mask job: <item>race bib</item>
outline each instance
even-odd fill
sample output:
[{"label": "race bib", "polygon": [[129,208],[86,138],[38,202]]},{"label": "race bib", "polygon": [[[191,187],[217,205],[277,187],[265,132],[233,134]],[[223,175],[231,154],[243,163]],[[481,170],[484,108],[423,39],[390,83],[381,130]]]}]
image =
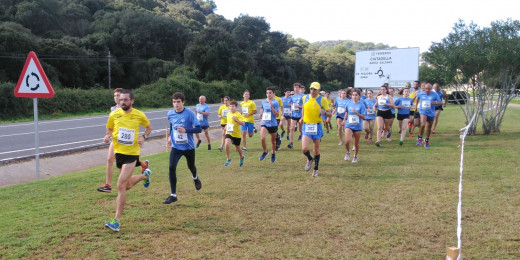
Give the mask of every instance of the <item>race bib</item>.
[{"label": "race bib", "polygon": [[242,107],[242,113],[247,116],[248,114],[248,107]]},{"label": "race bib", "polygon": [[317,124],[315,123],[313,124],[306,124],[305,133],[311,135],[316,135],[317,133]]},{"label": "race bib", "polygon": [[410,108],[411,106],[411,105],[410,101],[402,101],[402,106],[405,108]]},{"label": "race bib", "polygon": [[234,128],[234,124],[232,124],[228,123],[226,126],[226,133],[233,133]]},{"label": "race bib", "polygon": [[348,118],[348,124],[352,125],[356,125],[359,124],[359,116],[355,115],[349,115]]},{"label": "race bib", "polygon": [[378,105],[381,106],[386,106],[387,99],[379,99],[378,101]]},{"label": "race bib", "polygon": [[431,107],[431,101],[429,100],[425,100],[421,102],[423,110],[424,109],[430,109]]},{"label": "race bib", "polygon": [[197,113],[197,120],[199,121],[203,121],[203,115],[201,113]]},{"label": "race bib", "polygon": [[284,108],[284,114],[288,114],[292,111],[291,110],[290,108]]},{"label": "race bib", "polygon": [[298,104],[292,104],[292,111],[298,111],[299,109]]},{"label": "race bib", "polygon": [[375,115],[375,111],[371,109],[367,110],[367,115]]},{"label": "race bib", "polygon": [[264,112],[262,115],[262,121],[271,121],[271,112]]},{"label": "race bib", "polygon": [[187,144],[188,142],[188,138],[187,133],[180,133],[177,131],[175,131],[174,134],[174,140],[176,144]]},{"label": "race bib", "polygon": [[119,128],[118,133],[118,138],[117,140],[119,144],[128,145],[134,145],[135,131],[136,130],[132,129]]},{"label": "race bib", "polygon": [[343,107],[338,107],[337,113],[342,114],[346,113],[345,112],[345,108]]},{"label": "race bib", "polygon": [[226,117],[228,112],[230,111],[228,110],[222,110],[222,116],[225,117]]}]

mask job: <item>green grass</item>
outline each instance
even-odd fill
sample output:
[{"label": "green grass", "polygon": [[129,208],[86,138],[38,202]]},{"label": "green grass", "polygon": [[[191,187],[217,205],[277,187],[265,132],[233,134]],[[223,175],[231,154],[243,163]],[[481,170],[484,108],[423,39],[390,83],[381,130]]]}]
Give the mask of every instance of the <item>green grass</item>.
[{"label": "green grass", "polygon": [[[139,182],[129,193],[120,232],[116,233],[102,226],[114,215],[116,192],[107,194],[94,191],[104,179],[104,166],[88,170],[0,189],[0,259],[28,258],[45,259],[66,258],[97,259],[101,258],[252,259],[359,259],[439,259],[444,258],[447,246],[456,246],[456,211],[458,196],[460,149],[459,129],[463,127],[462,113],[457,105],[450,105],[442,114],[436,134],[432,136],[430,149],[414,146],[415,139],[407,138],[401,148],[394,133],[394,142],[384,142],[380,149],[362,139],[358,164],[342,161],[346,148],[338,146],[336,134],[328,134],[323,138],[319,177],[313,178],[303,168],[305,160],[299,149],[287,150],[285,141],[275,163],[257,161],[260,154],[259,135],[249,139],[245,165],[239,169],[237,152],[232,153],[232,164],[224,168],[225,155],[217,151],[197,150],[197,168],[203,184],[203,189],[197,192],[183,158],[178,165],[178,203],[163,206],[162,202],[169,194],[168,169],[169,156],[165,153],[148,156],[153,171],[151,187],[145,190]],[[488,259],[520,259],[519,211],[520,207],[520,173],[519,132],[520,108],[509,108],[500,134],[467,136],[465,147],[462,232],[463,254],[465,258]],[[397,120],[393,126],[396,134]]]}]

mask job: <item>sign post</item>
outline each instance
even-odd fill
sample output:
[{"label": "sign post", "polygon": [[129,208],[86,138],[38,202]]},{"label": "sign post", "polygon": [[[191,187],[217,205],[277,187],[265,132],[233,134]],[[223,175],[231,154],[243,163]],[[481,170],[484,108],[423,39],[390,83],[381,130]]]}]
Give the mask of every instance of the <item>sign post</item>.
[{"label": "sign post", "polygon": [[14,92],[15,97],[32,97],[33,99],[34,114],[35,134],[35,150],[36,172],[36,178],[40,179],[39,160],[39,145],[38,122],[38,97],[45,98],[50,98],[54,97],[54,91],[35,53],[31,51],[28,56]]}]

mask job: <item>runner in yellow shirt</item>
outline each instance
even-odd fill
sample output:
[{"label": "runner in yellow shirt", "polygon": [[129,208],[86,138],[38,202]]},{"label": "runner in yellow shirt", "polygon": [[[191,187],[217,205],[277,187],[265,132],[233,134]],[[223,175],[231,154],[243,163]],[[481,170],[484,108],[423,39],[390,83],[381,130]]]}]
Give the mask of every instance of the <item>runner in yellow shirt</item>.
[{"label": "runner in yellow shirt", "polygon": [[[277,151],[280,150],[281,141],[281,137],[278,133],[278,130],[277,129],[276,136],[276,149]],[[275,95],[274,98],[274,99],[278,101],[279,107],[281,112],[283,112],[283,103],[281,98]],[[280,124],[280,122],[283,115],[283,113],[279,113],[277,117],[276,116],[276,120],[278,124],[279,126]]]},{"label": "runner in yellow shirt", "polygon": [[246,139],[246,135],[249,135],[250,139],[253,136],[256,131],[256,130],[254,126],[254,116],[257,112],[256,104],[251,100],[250,99],[250,92],[247,90],[245,90],[243,96],[244,100],[240,104],[242,115],[244,116],[245,120],[244,119],[245,125],[241,126],[242,139],[243,143],[242,151],[247,153]]},{"label": "runner in yellow shirt", "polygon": [[[120,221],[126,200],[126,191],[142,180],[145,188],[149,186],[151,170],[145,170],[143,174],[132,176],[132,173],[135,167],[140,165],[139,161],[140,147],[144,142],[146,137],[151,133],[152,127],[144,113],[132,107],[134,102],[133,93],[128,90],[123,90],[119,97],[119,101],[121,109],[116,110],[111,113],[107,122],[107,130],[103,140],[107,144],[112,136],[117,168],[119,168],[119,177],[117,182],[118,194],[116,201],[116,213],[114,218],[109,222],[105,223],[105,226],[115,231],[119,231],[120,227]],[[139,126],[141,125],[146,128],[144,134],[139,137]]]},{"label": "runner in yellow shirt", "polygon": [[227,160],[224,165],[227,166],[231,163],[230,152],[230,144],[233,144],[240,157],[239,164],[240,168],[243,165],[245,156],[240,148],[241,138],[241,133],[239,125],[244,127],[245,123],[245,119],[243,115],[237,111],[238,103],[235,101],[231,101],[229,106],[231,110],[227,114],[226,134],[225,147],[226,152]]},{"label": "runner in yellow shirt", "polygon": [[222,153],[223,149],[223,148],[225,140],[227,119],[227,112],[228,114],[230,108],[229,107],[230,98],[228,96],[224,96],[226,97],[222,98],[222,102],[223,104],[219,107],[218,112],[218,117],[220,118],[220,122],[222,133],[221,144],[218,148]]}]

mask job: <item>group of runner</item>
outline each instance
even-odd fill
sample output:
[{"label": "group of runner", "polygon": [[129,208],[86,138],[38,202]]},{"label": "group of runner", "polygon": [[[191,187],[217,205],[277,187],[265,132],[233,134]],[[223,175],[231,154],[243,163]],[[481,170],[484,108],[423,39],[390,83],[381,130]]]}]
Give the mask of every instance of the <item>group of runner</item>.
[{"label": "group of runner", "polygon": [[[336,125],[340,142],[337,145],[345,145],[346,153],[344,157],[345,161],[357,162],[362,131],[365,130],[365,139],[372,143],[374,122],[377,121],[376,146],[381,147],[381,138],[385,136],[391,142],[391,131],[396,109],[400,132],[400,145],[402,145],[407,131],[412,137],[414,128],[418,125],[417,145],[422,145],[424,135],[424,146],[428,149],[430,135],[435,129],[439,113],[442,108],[442,101],[446,96],[437,84],[414,82],[414,89],[406,88],[400,90],[401,97],[394,98],[393,89],[386,84],[381,87],[376,96],[371,89],[363,95],[360,89],[347,89],[339,90],[339,96],[333,102],[330,98],[330,92],[321,91],[321,85],[316,81],[309,86],[310,94],[305,94],[305,87],[299,83],[293,83],[293,90],[285,89],[283,98],[276,97],[274,86],[266,88],[266,99],[262,101],[259,110],[250,98],[250,93],[246,90],[243,94],[244,100],[239,103],[227,97],[222,98],[222,104],[218,110],[222,131],[221,145],[217,148],[226,153],[225,167],[231,164],[231,143],[239,155],[239,167],[244,165],[247,136],[252,137],[257,131],[254,125],[256,113],[261,123],[260,133],[262,150],[258,160],[264,161],[268,154],[267,136],[269,136],[271,147],[270,162],[276,162],[276,152],[280,149],[281,139],[286,135],[289,150],[294,148],[295,132],[299,132],[297,140],[301,142],[301,148],[306,160],[304,168],[307,172],[313,167],[312,176],[316,177],[319,173],[320,143],[324,133],[324,124],[327,133],[332,130],[331,117],[336,113]],[[128,90],[116,89],[114,93],[115,106],[111,108],[104,141],[108,143],[112,137],[107,158],[106,183],[97,190],[103,192],[111,192],[111,183],[114,159],[119,170],[117,185],[118,192],[115,217],[104,225],[115,231],[119,231],[121,217],[126,199],[126,191],[142,180],[145,188],[151,184],[149,162],[139,160],[140,148],[153,128],[144,113],[132,107],[134,102],[133,93]],[[167,131],[167,143],[171,148],[169,166],[169,177],[171,193],[162,203],[169,204],[177,201],[176,187],[177,183],[176,169],[178,162],[182,156],[186,157],[188,167],[191,172],[196,191],[202,187],[195,164],[195,150],[202,143],[198,133],[205,132],[209,150],[211,150],[208,116],[211,112],[204,96],[200,96],[194,111],[184,108],[185,96],[178,92],[172,95],[172,104],[174,109],[168,112],[169,127]],[[140,165],[142,174],[132,176],[133,169]],[[144,134],[139,136],[139,126],[146,128]],[[355,153],[351,157],[351,145]],[[198,140],[195,145],[193,133]],[[312,142],[312,156],[309,150]],[[279,127],[283,131],[278,134]]]}]

